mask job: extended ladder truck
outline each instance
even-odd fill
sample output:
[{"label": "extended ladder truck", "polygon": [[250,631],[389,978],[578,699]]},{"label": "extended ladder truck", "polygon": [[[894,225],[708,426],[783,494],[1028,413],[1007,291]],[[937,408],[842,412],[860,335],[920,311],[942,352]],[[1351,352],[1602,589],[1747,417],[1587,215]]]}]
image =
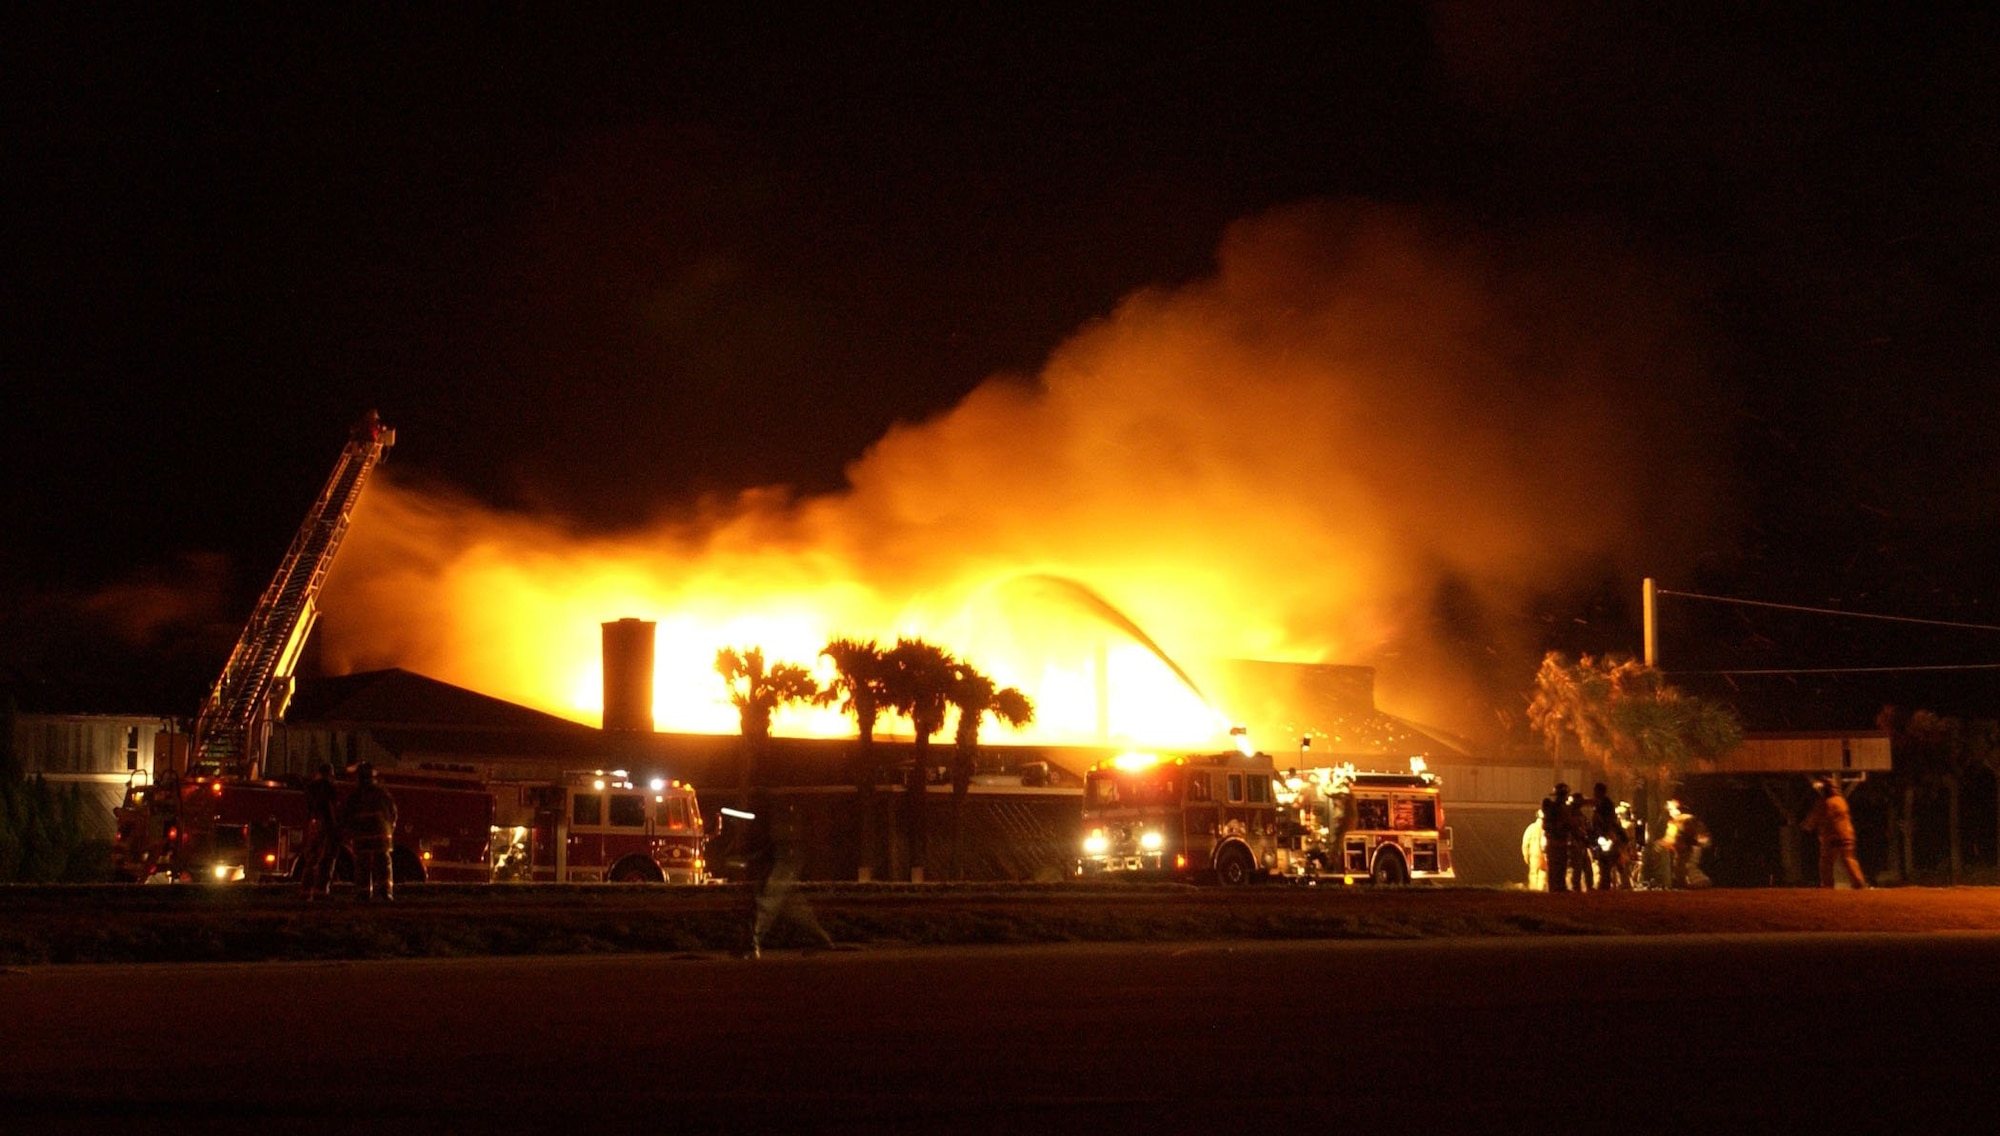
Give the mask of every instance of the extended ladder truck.
[{"label": "extended ladder truck", "polygon": [[[271,732],[290,704],[298,658],[317,618],[317,599],[365,484],[396,438],[372,411],[354,429],[332,475],[309,513],[188,732],[163,732],[156,740],[153,782],[128,784],[113,843],[113,873],[123,880],[227,882],[296,879],[307,821],[303,788],[295,779],[266,779],[261,768]],[[692,785],[662,777],[639,787],[622,771],[568,777],[554,782],[495,780],[490,771],[462,765],[378,769],[377,780],[391,791],[399,807],[391,854],[393,877],[399,882],[491,882],[498,881],[705,883],[705,829]],[[336,777],[342,797],[354,782]]]},{"label": "extended ladder truck", "polygon": [[129,785],[124,804],[118,810],[113,852],[113,873],[123,879],[237,879],[258,872],[251,853],[255,828],[274,824],[272,795],[285,787],[258,779],[272,726],[283,717],[294,691],[294,670],[318,616],[317,600],[367,481],[395,442],[395,433],[371,410],[353,429],[330,476],[261,597],[188,732],[162,732],[156,740],[153,783]]}]

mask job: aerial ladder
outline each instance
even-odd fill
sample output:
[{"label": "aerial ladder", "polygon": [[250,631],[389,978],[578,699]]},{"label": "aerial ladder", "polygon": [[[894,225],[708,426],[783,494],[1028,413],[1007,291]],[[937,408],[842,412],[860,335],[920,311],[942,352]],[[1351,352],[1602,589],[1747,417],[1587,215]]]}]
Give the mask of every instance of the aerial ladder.
[{"label": "aerial ladder", "polygon": [[222,672],[201,707],[185,744],[188,752],[174,755],[170,763],[212,775],[254,777],[258,774],[272,726],[283,717],[294,692],[294,670],[318,616],[316,602],[367,480],[395,442],[395,434],[372,409],[353,429],[327,483],[308,514],[239,637]]}]

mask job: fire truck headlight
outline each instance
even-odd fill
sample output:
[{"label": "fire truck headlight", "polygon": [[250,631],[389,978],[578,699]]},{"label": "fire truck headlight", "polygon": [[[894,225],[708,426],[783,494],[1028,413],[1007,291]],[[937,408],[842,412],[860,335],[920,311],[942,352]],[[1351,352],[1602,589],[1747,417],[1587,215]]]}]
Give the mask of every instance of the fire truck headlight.
[{"label": "fire truck headlight", "polygon": [[1084,839],[1083,846],[1086,853],[1092,855],[1102,855],[1108,850],[1108,841],[1101,830],[1096,830]]},{"label": "fire truck headlight", "polygon": [[231,876],[231,866],[223,864],[216,864],[213,869],[213,874],[218,881],[228,881]]},{"label": "fire truck headlight", "polygon": [[1140,838],[1140,846],[1147,851],[1157,851],[1161,849],[1164,842],[1162,834],[1157,831],[1145,831]]}]

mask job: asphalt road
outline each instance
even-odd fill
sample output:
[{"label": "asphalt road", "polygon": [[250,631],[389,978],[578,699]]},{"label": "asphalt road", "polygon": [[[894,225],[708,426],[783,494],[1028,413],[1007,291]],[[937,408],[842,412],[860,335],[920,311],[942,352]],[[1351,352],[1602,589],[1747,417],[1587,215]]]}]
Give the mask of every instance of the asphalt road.
[{"label": "asphalt road", "polygon": [[546,958],[14,968],[0,975],[0,1130],[29,1132],[367,1132],[392,1133],[783,1131],[869,1132],[1584,1131],[1608,1123],[1623,1131],[1795,1130],[1817,1121],[1860,1132],[1903,1115],[1929,1126],[1988,1122],[1987,1084],[2000,1063],[2000,935],[1981,932],[1084,945],[773,953],[755,962],[709,953]]}]

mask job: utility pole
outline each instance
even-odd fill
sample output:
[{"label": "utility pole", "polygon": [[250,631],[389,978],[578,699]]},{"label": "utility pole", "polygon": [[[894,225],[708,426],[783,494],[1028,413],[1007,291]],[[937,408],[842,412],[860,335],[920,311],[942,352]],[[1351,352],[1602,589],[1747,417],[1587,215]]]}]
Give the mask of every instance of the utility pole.
[{"label": "utility pole", "polygon": [[1644,662],[1647,667],[1654,668],[1658,666],[1657,643],[1656,595],[1656,584],[1654,578],[1648,577],[1643,579],[1642,598],[1643,620],[1643,642]]}]

